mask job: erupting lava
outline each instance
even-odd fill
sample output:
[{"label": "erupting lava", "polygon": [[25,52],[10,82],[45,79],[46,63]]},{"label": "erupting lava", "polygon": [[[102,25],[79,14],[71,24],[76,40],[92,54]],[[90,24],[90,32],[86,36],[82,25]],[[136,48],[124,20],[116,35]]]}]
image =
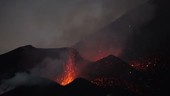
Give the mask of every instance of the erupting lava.
[{"label": "erupting lava", "polygon": [[69,84],[71,82],[75,79],[77,74],[76,75],[76,71],[75,68],[76,70],[74,59],[74,53],[75,52],[71,51],[69,56],[68,59],[67,63],[65,65],[64,73],[63,74],[59,81],[60,84],[64,86],[65,85]]}]

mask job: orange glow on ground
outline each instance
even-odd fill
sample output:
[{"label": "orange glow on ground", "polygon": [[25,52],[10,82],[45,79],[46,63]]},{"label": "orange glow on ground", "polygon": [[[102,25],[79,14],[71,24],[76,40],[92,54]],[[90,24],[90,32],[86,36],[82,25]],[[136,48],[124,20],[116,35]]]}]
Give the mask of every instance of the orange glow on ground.
[{"label": "orange glow on ground", "polygon": [[122,80],[118,78],[110,77],[112,78],[97,78],[91,81],[92,83],[98,85],[96,86],[107,87],[111,86],[109,87],[114,86],[120,86],[125,89],[128,89],[135,93],[139,93],[140,94],[143,89],[140,88],[141,86],[136,85],[131,82],[123,80]]}]

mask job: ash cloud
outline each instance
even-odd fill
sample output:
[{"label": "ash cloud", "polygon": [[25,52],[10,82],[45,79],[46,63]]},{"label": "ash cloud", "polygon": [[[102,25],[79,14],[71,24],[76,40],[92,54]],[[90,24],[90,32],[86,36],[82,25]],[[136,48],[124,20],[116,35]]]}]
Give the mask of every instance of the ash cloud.
[{"label": "ash cloud", "polygon": [[38,76],[50,79],[57,78],[57,75],[58,77],[60,73],[61,75],[64,70],[64,67],[66,63],[67,60],[57,59],[45,58],[42,62],[42,63],[30,70],[30,74],[35,75],[33,76]]},{"label": "ash cloud", "polygon": [[[169,10],[169,4],[168,6],[169,1],[167,0],[162,1],[160,0],[154,0],[150,2],[153,6],[154,5],[155,10],[151,20],[143,25],[139,27],[134,25],[133,28],[131,37],[128,39],[129,41],[127,44],[125,52],[124,50],[124,55],[123,53],[122,58],[124,58],[127,60],[131,60],[142,57],[148,56],[161,55],[166,57],[169,56],[169,49],[170,47],[168,43],[170,41],[169,39],[170,35],[169,32],[170,30],[168,25],[169,19],[169,13],[168,8]],[[144,15],[144,17],[146,16],[148,15]],[[142,18],[139,20],[143,20]]]},{"label": "ash cloud", "polygon": [[[118,18],[105,26],[96,32],[90,35],[78,43],[74,46],[80,53],[82,56],[90,60],[95,61],[112,54],[116,56],[121,57],[124,59],[126,59],[122,56],[124,56],[130,43],[132,43],[134,38],[133,35],[138,33],[139,32],[143,33],[142,32],[141,28],[152,20],[154,16],[155,12],[155,4],[154,4],[150,1],[144,3],[132,8],[132,9],[127,11],[122,15]],[[133,49],[132,47],[129,48]]]},{"label": "ash cloud", "polygon": [[27,1],[25,0],[19,1],[21,0],[1,0],[0,3],[1,4],[0,9],[0,27],[0,44],[4,46],[0,47],[1,50],[0,53],[6,52],[19,46],[26,45],[30,44],[39,47],[43,47],[47,48],[54,47],[68,47],[74,45],[82,39],[87,37],[108,24],[112,22],[121,16],[121,15],[126,13],[127,11],[136,7],[147,1],[148,0],[69,0],[71,1],[65,0],[35,0],[37,1],[31,0]]}]

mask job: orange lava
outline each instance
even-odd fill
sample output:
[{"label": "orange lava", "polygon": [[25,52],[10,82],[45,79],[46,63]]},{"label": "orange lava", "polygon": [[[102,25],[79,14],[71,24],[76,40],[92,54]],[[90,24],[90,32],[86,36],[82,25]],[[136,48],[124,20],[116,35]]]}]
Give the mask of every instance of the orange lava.
[{"label": "orange lava", "polygon": [[59,83],[64,86],[72,82],[76,77],[75,65],[74,60],[74,52],[73,54],[72,50],[70,54],[67,62],[64,71],[65,69],[64,73],[60,79],[60,82]]}]

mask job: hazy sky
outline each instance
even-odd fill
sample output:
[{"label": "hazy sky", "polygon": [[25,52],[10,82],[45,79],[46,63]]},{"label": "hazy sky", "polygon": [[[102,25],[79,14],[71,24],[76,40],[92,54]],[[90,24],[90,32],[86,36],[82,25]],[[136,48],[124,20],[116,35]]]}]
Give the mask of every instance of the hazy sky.
[{"label": "hazy sky", "polygon": [[47,48],[54,47],[68,47],[73,45],[80,41],[83,38],[95,32],[100,29],[104,26],[112,22],[119,17],[124,14],[129,10],[143,3],[148,0],[0,0],[0,54],[4,53],[20,46],[26,45],[30,44],[37,47],[43,47]]}]

